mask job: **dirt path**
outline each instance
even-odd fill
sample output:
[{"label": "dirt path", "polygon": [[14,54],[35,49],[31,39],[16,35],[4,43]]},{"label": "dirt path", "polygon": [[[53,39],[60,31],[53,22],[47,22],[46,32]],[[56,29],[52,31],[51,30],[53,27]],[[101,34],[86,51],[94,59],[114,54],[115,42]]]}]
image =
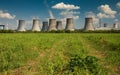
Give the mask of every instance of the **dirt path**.
[{"label": "dirt path", "polygon": [[[47,58],[45,57],[49,58],[47,59],[48,61],[52,60],[52,59],[57,52],[58,51],[54,49],[58,49],[56,48],[63,43],[65,39],[61,39],[58,41],[54,42],[53,46],[49,49],[44,50],[40,51],[38,57],[32,60],[30,60],[23,66],[19,68],[15,69],[12,71],[12,75],[35,75],[39,72],[38,71],[37,69],[41,62],[45,61],[43,60]],[[42,64],[43,64],[44,63],[42,63]]]},{"label": "dirt path", "polygon": [[97,49],[97,51],[91,44],[93,43],[91,43],[85,39],[84,38],[80,38],[83,39],[81,41],[83,45],[87,50],[88,51],[88,55],[94,56],[101,59],[104,58],[105,54],[105,52],[104,54],[101,50]]},{"label": "dirt path", "polygon": [[98,58],[101,65],[105,68],[109,70],[111,72],[108,72],[108,75],[118,75],[120,74],[114,72],[118,72],[118,69],[115,67],[117,66],[112,66],[108,64],[109,63],[105,60],[106,56],[106,55],[109,50],[102,50],[98,48],[97,50],[95,46],[94,48],[95,44],[94,46],[91,44],[94,44],[89,41],[81,37],[82,41],[81,39],[83,45],[88,51],[88,55],[94,56]]}]

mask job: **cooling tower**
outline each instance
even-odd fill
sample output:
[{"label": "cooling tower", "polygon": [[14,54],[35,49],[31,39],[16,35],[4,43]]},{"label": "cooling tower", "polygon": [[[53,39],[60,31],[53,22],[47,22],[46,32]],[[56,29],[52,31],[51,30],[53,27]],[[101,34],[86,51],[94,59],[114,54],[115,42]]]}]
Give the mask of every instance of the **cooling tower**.
[{"label": "cooling tower", "polygon": [[85,25],[84,30],[86,31],[90,30],[94,30],[93,22],[93,18],[85,18]]},{"label": "cooling tower", "polygon": [[17,31],[26,31],[24,27],[25,27],[25,20],[19,20],[18,28]]},{"label": "cooling tower", "polygon": [[5,25],[0,25],[0,30],[2,26],[3,31],[4,29],[5,31]]},{"label": "cooling tower", "polygon": [[65,31],[66,30],[74,31],[74,27],[73,18],[67,18],[66,25]]},{"label": "cooling tower", "polygon": [[48,22],[43,22],[42,31],[47,31],[48,29]]},{"label": "cooling tower", "polygon": [[108,23],[104,23],[104,27],[109,27]]},{"label": "cooling tower", "polygon": [[113,28],[119,28],[119,24],[120,23],[116,22],[113,24]]},{"label": "cooling tower", "polygon": [[38,19],[34,19],[33,22],[32,31],[40,31],[40,20]]},{"label": "cooling tower", "polygon": [[62,23],[62,21],[57,21],[57,25],[56,26],[57,30],[63,30]]},{"label": "cooling tower", "polygon": [[49,26],[48,31],[55,30],[56,30],[56,19],[49,19]]}]

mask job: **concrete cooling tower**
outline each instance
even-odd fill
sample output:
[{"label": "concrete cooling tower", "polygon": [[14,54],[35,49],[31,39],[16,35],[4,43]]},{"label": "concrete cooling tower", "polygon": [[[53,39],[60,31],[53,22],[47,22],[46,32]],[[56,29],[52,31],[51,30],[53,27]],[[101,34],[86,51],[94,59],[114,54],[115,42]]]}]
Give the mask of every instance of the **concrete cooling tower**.
[{"label": "concrete cooling tower", "polygon": [[26,31],[24,27],[25,27],[25,20],[19,20],[18,28],[17,31]]},{"label": "concrete cooling tower", "polygon": [[73,18],[67,18],[65,30],[67,30],[74,31],[74,27]]},{"label": "concrete cooling tower", "polygon": [[57,25],[56,26],[57,30],[63,30],[62,23],[62,21],[57,21]]},{"label": "concrete cooling tower", "polygon": [[104,27],[109,27],[108,23],[104,23]]},{"label": "concrete cooling tower", "polygon": [[116,22],[113,24],[113,28],[119,28],[119,24],[120,23]]},{"label": "concrete cooling tower", "polygon": [[93,22],[93,18],[85,18],[85,23],[84,30],[86,31],[90,30],[94,30]]},{"label": "concrete cooling tower", "polygon": [[55,30],[56,30],[56,19],[49,19],[49,26],[48,31]]},{"label": "concrete cooling tower", "polygon": [[48,29],[48,22],[43,22],[42,31],[47,31]]},{"label": "concrete cooling tower", "polygon": [[41,31],[40,26],[40,20],[38,19],[34,19],[33,22],[32,31]]}]

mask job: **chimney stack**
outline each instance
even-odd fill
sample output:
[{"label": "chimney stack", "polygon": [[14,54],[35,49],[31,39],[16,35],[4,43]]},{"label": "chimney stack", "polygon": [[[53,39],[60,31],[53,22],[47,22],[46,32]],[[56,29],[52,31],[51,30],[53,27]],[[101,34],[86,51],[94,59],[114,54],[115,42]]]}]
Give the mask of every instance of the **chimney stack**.
[{"label": "chimney stack", "polygon": [[56,19],[49,19],[49,26],[48,31],[55,30],[56,30]]},{"label": "chimney stack", "polygon": [[74,25],[73,18],[67,18],[66,25],[65,31],[66,30],[74,31]]},{"label": "chimney stack", "polygon": [[57,21],[57,25],[56,26],[57,30],[63,30],[62,23],[62,21]]},{"label": "chimney stack", "polygon": [[85,18],[85,23],[84,30],[86,31],[90,30],[94,30],[93,22],[93,18]]},{"label": "chimney stack", "polygon": [[25,20],[19,20],[18,28],[17,31],[26,31],[24,27],[25,27]]},{"label": "chimney stack", "polygon": [[41,31],[40,26],[40,20],[38,19],[33,19],[33,22],[32,31]]}]

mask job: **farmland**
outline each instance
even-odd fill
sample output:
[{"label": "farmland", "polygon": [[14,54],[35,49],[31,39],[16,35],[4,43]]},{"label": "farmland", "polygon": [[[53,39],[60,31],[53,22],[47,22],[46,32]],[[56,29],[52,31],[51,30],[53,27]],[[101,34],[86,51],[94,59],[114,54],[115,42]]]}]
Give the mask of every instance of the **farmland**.
[{"label": "farmland", "polygon": [[1,33],[0,36],[0,75],[120,75],[120,34],[118,33],[5,33],[7,34]]}]

